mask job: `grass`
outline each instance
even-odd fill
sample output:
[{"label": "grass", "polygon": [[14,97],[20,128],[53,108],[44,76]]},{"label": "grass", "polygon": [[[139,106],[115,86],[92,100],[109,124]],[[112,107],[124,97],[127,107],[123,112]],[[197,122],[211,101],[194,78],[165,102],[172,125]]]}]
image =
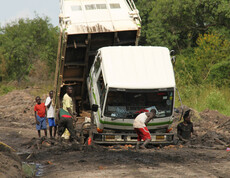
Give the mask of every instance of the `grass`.
[{"label": "grass", "polygon": [[32,88],[29,90],[28,89],[28,93],[35,97],[38,96],[42,96],[44,94],[48,94],[50,90],[53,90],[53,81],[51,80],[47,80],[49,81],[41,81],[36,83],[34,82],[27,81],[23,81],[19,84],[18,82],[0,82],[0,96],[3,95],[4,95],[14,90],[19,90],[28,88]]},{"label": "grass", "polygon": [[[218,110],[221,113],[227,116],[230,116],[230,88],[226,87],[220,88],[210,85],[205,85],[197,86],[191,85],[189,86],[177,86],[179,90],[183,105],[185,105],[196,110],[200,112],[206,109],[214,110]],[[16,89],[22,89],[27,87],[25,86],[28,86],[34,88],[28,91],[31,95],[35,97],[37,96],[41,96],[44,94],[48,94],[49,90],[53,90],[53,80],[48,80],[46,81],[29,82],[27,81],[23,82],[19,85],[14,82],[6,83],[0,83],[0,96],[5,94]],[[175,98],[176,103],[176,107],[180,106],[180,102],[176,93],[176,100]]]},{"label": "grass", "polygon": [[[214,110],[218,110],[221,113],[227,116],[230,116],[230,88],[224,87],[226,88],[218,88],[214,86],[208,85],[204,85],[202,86],[180,86],[178,87],[182,101],[183,105],[193,108],[200,112],[206,109]],[[176,107],[180,106],[180,102],[176,99]]]},{"label": "grass", "polygon": [[29,90],[29,92],[32,96],[36,97],[37,96],[42,96],[43,94],[47,94],[47,96],[50,90],[54,90],[53,85],[53,83],[45,83],[38,85],[34,85],[32,90]]},{"label": "grass", "polygon": [[0,96],[8,93],[9,92],[10,92],[16,89],[16,87],[15,86],[4,83],[0,83]]}]

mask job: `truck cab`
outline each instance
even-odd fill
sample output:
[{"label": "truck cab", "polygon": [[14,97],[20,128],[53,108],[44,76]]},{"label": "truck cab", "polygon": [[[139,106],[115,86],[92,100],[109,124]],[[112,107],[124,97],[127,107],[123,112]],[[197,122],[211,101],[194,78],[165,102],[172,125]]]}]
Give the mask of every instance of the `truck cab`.
[{"label": "truck cab", "polygon": [[116,133],[133,132],[133,122],[136,116],[141,113],[150,111],[152,109],[156,109],[157,113],[157,118],[149,122],[148,127],[151,133],[166,133],[170,126],[173,120],[173,113],[175,89],[175,79],[169,50],[165,47],[123,46],[116,47],[104,47],[99,49],[89,73],[89,77],[87,78],[87,82],[90,104],[98,105],[98,111],[93,113],[95,123],[99,132],[106,132],[109,130]]}]

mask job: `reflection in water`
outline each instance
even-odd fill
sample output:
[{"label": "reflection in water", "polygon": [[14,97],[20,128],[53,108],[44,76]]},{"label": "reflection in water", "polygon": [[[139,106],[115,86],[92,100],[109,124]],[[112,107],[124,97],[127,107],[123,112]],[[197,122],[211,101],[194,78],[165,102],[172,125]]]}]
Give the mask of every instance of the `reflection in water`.
[{"label": "reflection in water", "polygon": [[22,164],[23,170],[26,176],[29,177],[39,177],[44,176],[44,174],[45,166],[39,163],[32,163],[22,162]]}]

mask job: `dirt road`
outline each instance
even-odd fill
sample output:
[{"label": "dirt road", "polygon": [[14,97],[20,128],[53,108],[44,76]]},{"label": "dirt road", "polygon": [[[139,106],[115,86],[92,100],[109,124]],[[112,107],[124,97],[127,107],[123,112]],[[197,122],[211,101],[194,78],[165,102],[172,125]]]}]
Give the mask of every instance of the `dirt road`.
[{"label": "dirt road", "polygon": [[[20,158],[21,162],[32,163],[36,165],[35,174],[42,177],[56,178],[61,177],[69,178],[84,177],[229,177],[230,173],[230,152],[226,152],[226,147],[213,141],[212,135],[225,142],[229,143],[228,117],[223,116],[212,111],[207,111],[200,113],[201,119],[194,118],[195,122],[194,124],[199,136],[198,140],[195,144],[184,146],[180,146],[152,147],[152,149],[136,151],[132,146],[117,146],[105,147],[101,146],[87,147],[80,148],[78,145],[64,144],[56,144],[56,141],[48,140],[46,142],[55,144],[42,144],[41,149],[35,149],[35,143],[39,140],[35,139],[37,135],[35,128],[33,117],[33,109],[29,108],[33,106],[33,98],[26,94],[28,92],[18,92],[19,98],[28,97],[26,103],[17,107],[18,103],[17,98],[11,101],[9,98],[16,93],[7,94],[9,96],[0,97],[0,102],[7,98],[8,102],[8,106],[0,106],[0,140],[15,149],[17,154]],[[21,173],[21,168],[16,158],[9,159],[9,152],[8,155],[4,154],[0,154],[1,175],[7,177],[20,177]],[[8,162],[8,173],[4,172],[6,162]],[[15,115],[7,111],[8,108],[14,109]],[[215,131],[215,132],[209,135],[209,131]],[[15,168],[18,169],[11,169],[11,166]]]},{"label": "dirt road", "polygon": [[128,149],[124,147],[102,147],[98,146],[93,148],[86,148],[82,151],[76,150],[70,146],[69,147],[55,148],[50,147],[41,149],[28,159],[26,159],[30,154],[32,150],[26,148],[31,140],[31,136],[36,136],[34,129],[28,129],[0,127],[0,139],[14,148],[20,153],[21,160],[28,163],[35,163],[43,165],[42,176],[45,177],[64,177],[68,178],[83,177],[229,177],[230,173],[229,166],[230,168],[230,152],[224,150],[197,149],[177,146],[175,147],[155,148],[146,150],[136,151],[132,148]]}]

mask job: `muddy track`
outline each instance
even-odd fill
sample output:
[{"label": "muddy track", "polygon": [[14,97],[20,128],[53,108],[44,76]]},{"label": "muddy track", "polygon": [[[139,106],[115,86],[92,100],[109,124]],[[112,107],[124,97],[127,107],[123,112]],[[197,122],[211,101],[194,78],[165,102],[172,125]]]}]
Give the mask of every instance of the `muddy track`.
[{"label": "muddy track", "polygon": [[[15,149],[22,162],[42,164],[42,177],[53,178],[64,177],[68,178],[77,177],[166,177],[229,177],[230,173],[230,152],[226,152],[226,146],[220,143],[230,144],[229,123],[230,118],[222,115],[215,111],[206,110],[201,113],[193,112],[193,118],[195,129],[199,136],[193,143],[184,146],[152,147],[147,150],[142,150],[136,151],[133,147],[115,146],[109,147],[99,146],[95,146],[79,148],[79,145],[74,145],[67,143],[60,143],[56,141],[51,142],[55,144],[42,145],[39,150],[35,145],[36,141],[38,141],[34,123],[33,110],[34,99],[29,95],[27,91],[16,91],[0,97],[0,103],[7,103],[7,106],[0,106],[0,140]],[[8,163],[8,177],[15,177],[21,174],[21,170],[20,163],[16,162],[9,153],[1,151],[0,160],[0,164]],[[3,169],[5,167],[1,165],[0,175],[6,174]],[[174,129],[179,121],[176,119],[173,125]],[[16,107],[20,102],[23,106]],[[27,101],[22,100],[23,96]],[[15,168],[11,170],[11,166]]]},{"label": "muddy track", "polygon": [[90,147],[86,147],[81,151],[78,150],[71,146],[67,147],[51,147],[38,150],[28,159],[29,154],[31,153],[31,149],[27,149],[29,142],[30,144],[31,139],[28,135],[36,135],[33,129],[9,128],[5,127],[0,129],[0,138],[3,139],[6,130],[8,130],[8,136],[4,138],[4,142],[15,148],[20,153],[20,157],[22,161],[37,163],[43,164],[44,168],[43,177],[122,177],[200,177],[229,177],[230,172],[229,168],[230,164],[230,153],[225,150],[197,149],[185,147],[159,148],[155,147],[150,149],[137,151],[133,148],[126,150],[118,146],[112,149],[112,148],[100,146]]}]

